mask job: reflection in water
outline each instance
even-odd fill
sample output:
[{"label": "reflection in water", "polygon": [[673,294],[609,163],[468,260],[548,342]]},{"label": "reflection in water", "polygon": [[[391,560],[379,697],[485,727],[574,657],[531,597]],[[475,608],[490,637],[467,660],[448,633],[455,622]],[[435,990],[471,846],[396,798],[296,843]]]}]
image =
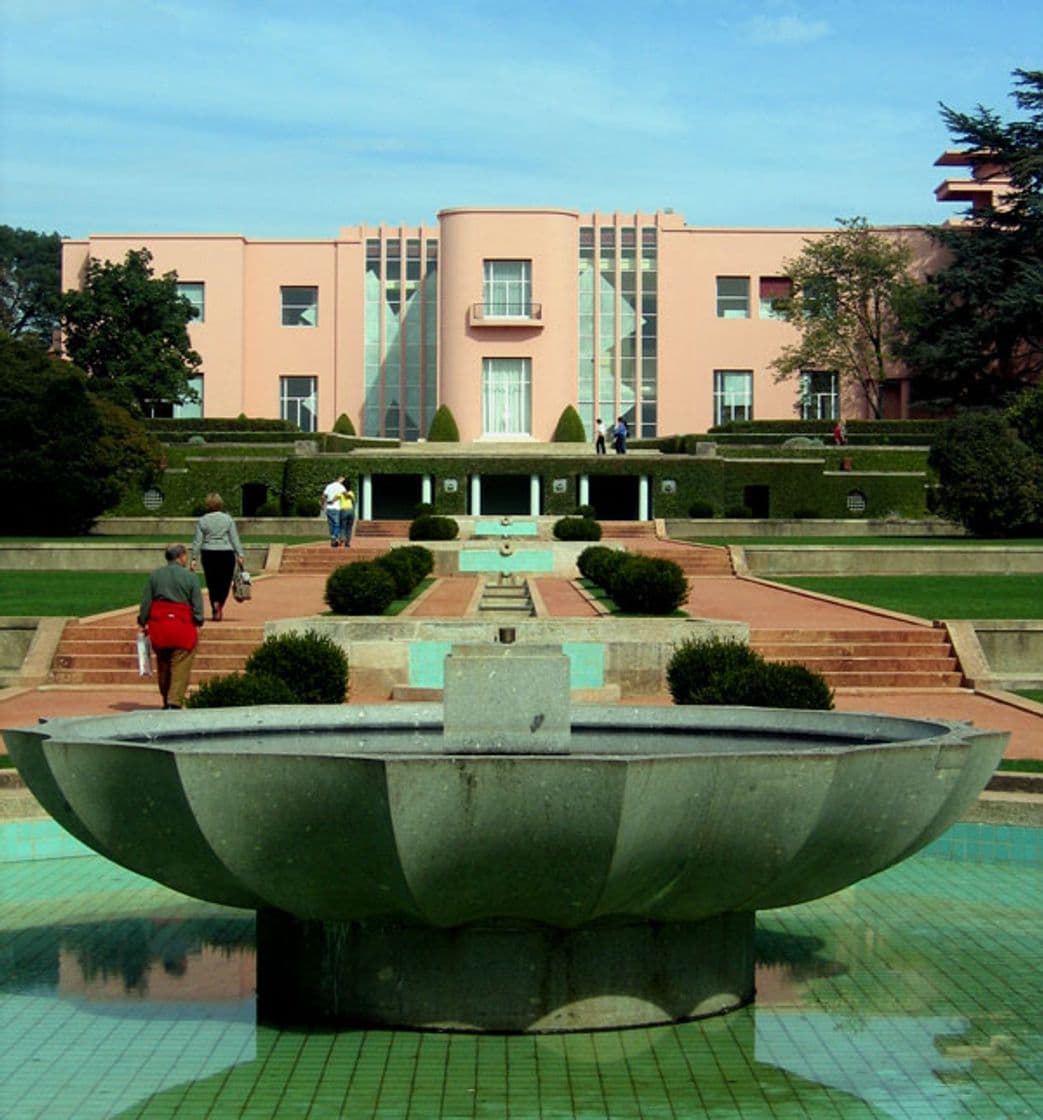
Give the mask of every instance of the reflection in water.
[{"label": "reflection in water", "polygon": [[[1038,1014],[1043,998],[1037,965],[1043,916],[1039,868],[950,862],[922,856],[828,899],[758,916],[758,1005],[715,1019],[669,1027],[575,1035],[495,1037],[383,1031],[295,1032],[255,1027],[253,918],[242,912],[198,905],[194,916],[178,917],[185,900],[163,891],[146,916],[71,921],[57,899],[46,905],[57,921],[34,928],[11,928],[7,901],[0,902],[0,1116],[96,1120],[117,1116],[239,1117],[248,1101],[250,1117],[606,1117],[740,1117],[744,1120],[792,1115],[854,1117],[1035,1116],[1043,1114],[1043,1045]],[[125,875],[97,857],[75,860],[79,875]],[[45,894],[49,863],[33,864],[32,890]],[[0,899],[7,900],[6,866],[0,863]]]}]

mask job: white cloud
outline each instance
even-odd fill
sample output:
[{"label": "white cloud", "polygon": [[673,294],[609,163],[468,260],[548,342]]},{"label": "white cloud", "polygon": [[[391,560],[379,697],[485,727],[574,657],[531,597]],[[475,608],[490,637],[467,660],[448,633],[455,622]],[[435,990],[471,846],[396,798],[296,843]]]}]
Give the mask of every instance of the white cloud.
[{"label": "white cloud", "polygon": [[821,39],[829,34],[829,26],[824,20],[808,19],[795,15],[784,15],[775,17],[763,16],[754,17],[745,25],[751,41],[757,45],[784,46],[800,45]]}]

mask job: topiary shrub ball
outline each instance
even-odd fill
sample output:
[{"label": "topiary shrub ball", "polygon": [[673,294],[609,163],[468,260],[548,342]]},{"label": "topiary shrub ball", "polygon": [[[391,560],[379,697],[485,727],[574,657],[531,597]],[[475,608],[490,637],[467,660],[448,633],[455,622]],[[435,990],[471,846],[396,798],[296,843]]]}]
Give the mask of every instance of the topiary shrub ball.
[{"label": "topiary shrub ball", "polygon": [[375,563],[390,575],[395,585],[396,596],[401,599],[410,594],[419,582],[416,565],[414,558],[399,549],[394,549],[376,558]]},{"label": "topiary shrub ball", "polygon": [[601,539],[602,529],[598,522],[586,517],[566,517],[558,520],[553,527],[553,534],[556,539],[564,541],[596,541]]},{"label": "topiary shrub ball", "polygon": [[335,614],[355,616],[383,615],[396,597],[396,586],[393,578],[384,568],[372,561],[358,561],[337,567],[328,577],[325,590],[325,600]]},{"label": "topiary shrub ball", "polygon": [[309,704],[340,704],[345,700],[348,684],[348,660],[343,650],[328,636],[309,631],[303,634],[288,633],[270,636],[250,655],[245,666],[247,674],[264,674],[278,678],[292,690],[298,703]]},{"label": "topiary shrub ball", "polygon": [[409,540],[452,540],[457,538],[459,531],[459,524],[452,518],[439,515],[428,514],[417,517],[411,523],[409,529]]},{"label": "topiary shrub ball", "polygon": [[689,589],[688,581],[679,565],[670,560],[637,554],[628,557],[614,572],[611,582],[611,595],[620,609],[627,612],[662,616],[670,614],[681,606],[687,598]]},{"label": "topiary shrub ball", "polygon": [[188,708],[210,708],[247,707],[259,705],[297,704],[299,700],[293,689],[280,678],[264,673],[249,673],[245,674],[233,674],[211,678],[202,682],[187,699]]}]

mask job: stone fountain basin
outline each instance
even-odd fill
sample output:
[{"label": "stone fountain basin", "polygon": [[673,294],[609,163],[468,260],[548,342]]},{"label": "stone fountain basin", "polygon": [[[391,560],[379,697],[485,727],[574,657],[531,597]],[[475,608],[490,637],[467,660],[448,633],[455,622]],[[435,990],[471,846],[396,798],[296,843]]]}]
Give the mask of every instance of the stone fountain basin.
[{"label": "stone fountain basin", "polygon": [[109,859],[191,896],[239,907],[280,910],[297,918],[331,921],[377,920],[441,929],[500,919],[571,929],[591,923],[640,920],[693,923],[715,915],[790,905],[830,893],[905,858],[945,831],[975,799],[1002,757],[1008,734],[975,729],[970,724],[861,714],[760,709],[572,707],[569,748],[548,753],[459,748],[443,736],[441,704],[280,707],[144,713],[53,721],[3,733],[11,757],[42,806],[72,834]]}]

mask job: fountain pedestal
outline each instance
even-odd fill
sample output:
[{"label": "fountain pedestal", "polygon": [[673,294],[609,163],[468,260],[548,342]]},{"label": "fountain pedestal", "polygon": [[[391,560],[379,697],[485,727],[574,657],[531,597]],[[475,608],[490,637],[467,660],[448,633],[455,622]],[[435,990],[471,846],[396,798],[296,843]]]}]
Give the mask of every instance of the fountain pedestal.
[{"label": "fountain pedestal", "polygon": [[587,925],[574,929],[501,921],[444,929],[380,922],[335,922],[299,919],[279,911],[263,910],[258,913],[258,1016],[269,1024],[362,1024],[430,1029],[514,1032],[568,1031],[655,1025],[723,1013],[752,1001],[754,993],[754,913],[728,913],[692,923],[639,921]]}]

